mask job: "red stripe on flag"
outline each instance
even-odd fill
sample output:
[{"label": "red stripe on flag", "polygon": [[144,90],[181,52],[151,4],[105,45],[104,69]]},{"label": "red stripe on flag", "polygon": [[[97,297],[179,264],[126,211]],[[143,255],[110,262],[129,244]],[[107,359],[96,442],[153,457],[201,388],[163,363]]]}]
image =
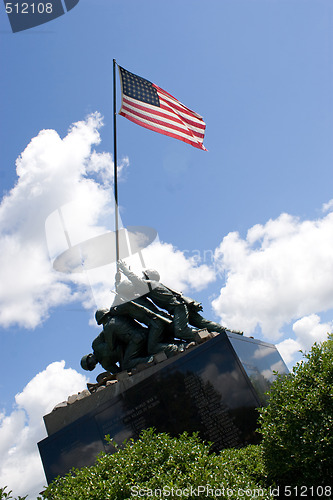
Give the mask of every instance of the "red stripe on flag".
[{"label": "red stripe on flag", "polygon": [[[131,100],[131,101],[124,96],[123,105],[121,111],[127,111],[128,113],[132,113],[147,120],[151,119],[156,123],[163,124],[171,128],[173,127],[180,130],[185,132],[191,131],[191,135],[203,140],[204,135],[204,131],[191,130],[186,124],[184,126],[184,120],[180,117],[174,113],[170,117],[167,113],[163,113],[163,109],[169,110],[169,108],[164,106],[160,107],[150,106],[140,102],[140,104],[136,101]],[[144,112],[148,113],[154,116],[147,116]]]},{"label": "red stripe on flag", "polygon": [[[125,96],[123,98],[123,102],[129,105],[134,106],[140,110],[149,112],[165,118],[170,120],[186,122],[192,127],[195,127],[202,130],[203,133],[205,129],[205,124],[202,122],[193,121],[178,115],[178,114],[173,111],[168,104],[164,104],[164,100],[161,104],[160,107],[148,105],[143,102],[130,99]],[[168,111],[169,114],[163,112],[163,110]]]},{"label": "red stripe on flag", "polygon": [[[180,121],[184,124],[189,128],[194,129],[196,128],[201,130],[200,132],[195,130],[193,130],[193,133],[198,133],[204,135],[205,129],[205,125],[195,122],[177,114],[178,113],[174,113],[174,115],[178,121]],[[163,109],[167,111],[170,111],[170,106],[163,103],[161,103],[160,109]]]},{"label": "red stripe on flag", "polygon": [[142,120],[146,120],[152,122],[156,125],[161,125],[173,130],[176,134],[177,131],[181,133],[187,134],[191,138],[193,136],[195,141],[198,142],[196,138],[203,140],[204,135],[202,134],[195,133],[186,127],[183,126],[181,122],[177,125],[178,124],[168,123],[166,120],[160,119],[160,113],[156,113],[156,117],[154,116],[148,116],[138,110],[133,111],[133,110],[124,105],[122,109],[123,113],[119,113],[126,117],[131,116],[133,113],[137,119],[137,121]]},{"label": "red stripe on flag", "polygon": [[[159,106],[148,103],[153,101],[147,101],[136,98],[135,93],[127,95],[122,92],[122,105],[119,114],[139,125],[167,136],[173,137],[189,144],[199,149],[206,150],[203,144],[204,135],[206,126],[201,116],[188,108],[170,94],[156,85],[150,83],[156,91],[159,99]],[[144,79],[132,74],[132,80],[135,79],[139,82]]]},{"label": "red stripe on flag", "polygon": [[204,123],[202,117],[193,111],[191,110],[181,103],[170,94],[157,86],[154,83],[153,86],[157,91],[160,98],[161,99],[162,98],[167,103],[169,98],[172,102],[171,106],[182,111],[189,114],[190,116],[194,117]]},{"label": "red stripe on flag", "polygon": [[129,120],[139,125],[156,132],[178,139],[195,147],[199,149],[201,149],[207,151],[207,150],[203,145],[203,144],[196,141],[193,141],[189,139],[181,137],[177,134],[171,133],[173,132],[164,131],[159,128],[152,125],[147,124],[143,124],[142,121],[139,120],[133,117],[127,116],[127,115],[120,112],[119,114],[125,117]]}]

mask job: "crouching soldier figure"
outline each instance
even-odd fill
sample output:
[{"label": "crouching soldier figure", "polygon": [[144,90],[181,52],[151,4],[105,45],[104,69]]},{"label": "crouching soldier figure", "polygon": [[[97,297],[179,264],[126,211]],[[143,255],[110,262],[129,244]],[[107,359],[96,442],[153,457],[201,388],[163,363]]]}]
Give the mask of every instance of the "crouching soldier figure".
[{"label": "crouching soldier figure", "polygon": [[173,318],[167,313],[157,308],[155,304],[146,297],[135,294],[135,290],[133,285],[128,279],[120,282],[117,288],[117,294],[110,310],[110,316],[127,316],[140,322],[148,327],[147,350],[149,355],[163,351],[168,358],[184,350],[184,345],[175,343],[173,339]]},{"label": "crouching soldier figure", "polygon": [[113,373],[117,373],[116,363],[119,363],[119,371],[132,369],[140,363],[144,363],[153,362],[153,356],[147,356],[146,344],[147,346],[147,329],[134,320],[130,318],[122,316],[110,316],[110,309],[100,309],[96,311],[95,317],[98,325],[103,324],[103,330],[99,336],[95,339],[92,345],[94,352],[82,358],[81,363],[82,369],[93,370],[98,362],[102,365],[104,369]]}]

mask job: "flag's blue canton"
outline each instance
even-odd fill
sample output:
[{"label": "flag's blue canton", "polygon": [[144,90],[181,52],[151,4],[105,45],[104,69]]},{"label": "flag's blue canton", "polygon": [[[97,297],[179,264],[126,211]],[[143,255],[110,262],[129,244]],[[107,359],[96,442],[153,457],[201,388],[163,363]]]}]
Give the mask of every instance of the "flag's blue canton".
[{"label": "flag's blue canton", "polygon": [[157,92],[152,83],[147,80],[136,75],[126,70],[121,67],[119,67],[121,73],[122,81],[122,87],[123,93],[127,96],[140,101],[156,106],[160,106],[160,101]]}]

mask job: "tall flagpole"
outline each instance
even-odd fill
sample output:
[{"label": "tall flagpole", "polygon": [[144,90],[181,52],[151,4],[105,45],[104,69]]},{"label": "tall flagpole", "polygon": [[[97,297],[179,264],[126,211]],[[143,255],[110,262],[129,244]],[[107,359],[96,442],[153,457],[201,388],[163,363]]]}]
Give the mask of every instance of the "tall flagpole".
[{"label": "tall flagpole", "polygon": [[119,259],[119,236],[118,205],[118,197],[117,174],[117,147],[116,114],[117,116],[116,109],[116,61],[117,60],[113,59],[113,118],[114,140],[114,188],[115,210],[115,225],[116,247],[116,268],[115,285],[116,291],[121,278],[121,276],[118,263]]}]

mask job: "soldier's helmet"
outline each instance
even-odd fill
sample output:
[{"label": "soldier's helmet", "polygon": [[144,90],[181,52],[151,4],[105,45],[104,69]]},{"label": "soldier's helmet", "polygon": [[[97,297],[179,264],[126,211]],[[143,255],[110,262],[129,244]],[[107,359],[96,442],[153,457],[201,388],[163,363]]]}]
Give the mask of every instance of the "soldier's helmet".
[{"label": "soldier's helmet", "polygon": [[143,273],[144,277],[149,280],[159,281],[160,279],[160,275],[157,270],[151,269],[147,269],[143,271]]},{"label": "soldier's helmet", "polygon": [[84,370],[91,371],[95,368],[96,364],[96,361],[94,355],[90,353],[91,354],[84,355],[81,359],[81,363],[80,361],[81,366]]},{"label": "soldier's helmet", "polygon": [[103,318],[110,312],[109,309],[105,308],[101,308],[103,309],[98,309],[95,314],[95,318],[98,325],[99,325],[103,322]]},{"label": "soldier's helmet", "polygon": [[124,280],[120,282],[117,287],[117,293],[122,296],[126,298],[134,298],[135,294],[135,290],[133,284],[128,280]]}]

